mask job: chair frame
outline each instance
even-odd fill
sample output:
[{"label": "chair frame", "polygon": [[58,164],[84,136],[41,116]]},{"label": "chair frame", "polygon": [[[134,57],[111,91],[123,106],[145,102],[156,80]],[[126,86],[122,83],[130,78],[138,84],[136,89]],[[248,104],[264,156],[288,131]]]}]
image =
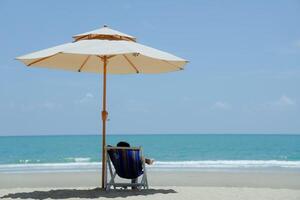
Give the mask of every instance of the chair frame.
[{"label": "chair frame", "polygon": [[[149,189],[148,181],[147,177],[147,173],[146,169],[144,156],[143,154],[142,147],[118,147],[106,146],[105,149],[107,157],[106,162],[108,166],[106,169],[109,169],[110,177],[110,178],[109,182],[106,176],[105,178],[106,182],[105,187],[106,190],[110,190],[112,186],[115,189],[117,189],[117,187],[121,187],[122,188],[127,189],[127,187],[135,187],[139,190],[144,189]],[[139,183],[137,180],[137,183],[119,183],[115,181],[115,179],[117,175],[116,171],[113,166],[112,162],[108,153],[108,149],[109,151],[111,149],[115,149],[113,150],[120,149],[125,150],[123,149],[130,150],[139,150],[142,161],[143,174],[141,175],[142,177]],[[139,177],[136,179],[139,180]],[[107,172],[106,175],[107,176]]]}]

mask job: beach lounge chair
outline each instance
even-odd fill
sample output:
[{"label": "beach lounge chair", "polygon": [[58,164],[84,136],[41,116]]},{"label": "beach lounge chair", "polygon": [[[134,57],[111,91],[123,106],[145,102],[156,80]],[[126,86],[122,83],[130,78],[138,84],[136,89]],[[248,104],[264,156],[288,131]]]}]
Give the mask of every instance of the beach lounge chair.
[{"label": "beach lounge chair", "polygon": [[[141,147],[118,147],[106,146],[107,158],[107,163],[110,175],[110,180],[108,181],[106,180],[106,190],[110,190],[112,186],[115,190],[118,187],[125,188],[130,187],[140,189],[138,190],[144,189],[148,189],[147,173],[146,172],[145,163]],[[136,180],[129,183],[116,183],[116,177],[117,175],[121,178],[125,179]],[[138,181],[140,178],[140,182]]]}]

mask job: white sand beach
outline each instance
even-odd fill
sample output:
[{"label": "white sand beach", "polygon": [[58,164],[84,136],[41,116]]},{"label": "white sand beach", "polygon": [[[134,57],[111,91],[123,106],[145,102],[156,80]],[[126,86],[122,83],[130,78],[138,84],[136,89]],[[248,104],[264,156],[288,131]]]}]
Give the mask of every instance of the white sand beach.
[{"label": "white sand beach", "polygon": [[198,199],[235,200],[244,199],[270,200],[279,199],[300,200],[300,173],[289,171],[272,171],[268,172],[248,171],[234,171],[202,172],[198,171],[194,172],[181,171],[177,172],[173,171],[150,171],[149,174],[150,189],[142,191],[121,190],[105,192],[96,187],[100,184],[100,178],[99,173],[93,172],[73,172],[41,173],[0,174],[0,197],[3,199],[67,199],[119,199],[170,199],[174,200],[181,199]]}]

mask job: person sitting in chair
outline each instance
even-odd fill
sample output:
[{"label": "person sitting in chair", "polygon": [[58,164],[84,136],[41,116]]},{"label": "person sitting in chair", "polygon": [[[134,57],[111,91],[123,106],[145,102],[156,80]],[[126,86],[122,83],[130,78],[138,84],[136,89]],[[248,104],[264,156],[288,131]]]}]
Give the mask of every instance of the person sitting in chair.
[{"label": "person sitting in chair", "polygon": [[[124,141],[120,141],[117,145],[117,147],[130,147],[130,144],[129,143]],[[149,165],[153,164],[154,160],[153,159],[145,158],[144,157],[145,163],[147,163]],[[137,183],[138,178],[137,180],[137,178],[133,179],[132,178],[131,183]],[[136,186],[132,186],[132,189],[137,189],[137,188]]]},{"label": "person sitting in chair", "polygon": [[[118,141],[117,147],[130,147],[130,144],[129,143],[124,141],[120,141],[119,143]],[[153,164],[154,160],[153,159],[145,158],[143,159],[145,159],[145,163],[147,163],[149,165]]]}]

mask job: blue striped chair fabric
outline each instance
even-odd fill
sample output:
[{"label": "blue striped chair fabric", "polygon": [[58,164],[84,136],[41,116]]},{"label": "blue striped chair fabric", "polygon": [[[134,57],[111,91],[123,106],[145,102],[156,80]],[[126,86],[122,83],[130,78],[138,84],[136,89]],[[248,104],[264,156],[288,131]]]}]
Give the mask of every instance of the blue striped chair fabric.
[{"label": "blue striped chair fabric", "polygon": [[112,162],[118,176],[122,178],[129,179],[135,179],[139,177],[139,176],[143,174],[143,163],[140,151],[140,149],[109,149],[108,152],[110,159]]}]

